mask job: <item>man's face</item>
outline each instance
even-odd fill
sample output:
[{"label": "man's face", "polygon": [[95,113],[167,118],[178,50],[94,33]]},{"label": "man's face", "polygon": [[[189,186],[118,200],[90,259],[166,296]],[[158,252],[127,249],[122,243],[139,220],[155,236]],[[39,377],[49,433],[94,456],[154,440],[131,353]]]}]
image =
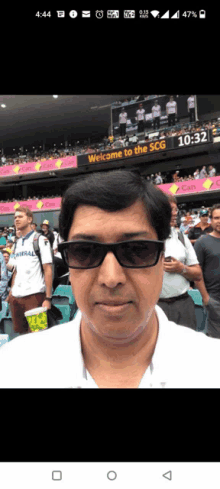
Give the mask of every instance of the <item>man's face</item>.
[{"label": "man's face", "polygon": [[15,213],[14,223],[15,221],[16,230],[22,231],[24,229],[30,225],[32,221],[32,218],[27,216],[24,212],[19,212],[19,211]]},{"label": "man's face", "polygon": [[5,260],[6,265],[7,264],[9,260],[9,254],[7,253],[3,253],[3,256]]},{"label": "man's face", "polygon": [[211,225],[214,231],[220,234],[220,209],[216,209],[212,212]]},{"label": "man's face", "polygon": [[178,209],[176,203],[172,202],[170,203],[171,207],[171,227],[175,227],[177,221]]},{"label": "man's face", "polygon": [[208,218],[209,218],[208,214],[206,215],[204,215],[200,216],[200,218],[202,225],[204,225],[208,223]]},{"label": "man's face", "polygon": [[43,233],[47,233],[48,229],[48,226],[44,224],[43,226],[42,224],[42,230],[45,232]]},{"label": "man's face", "polygon": [[[89,328],[104,340],[109,342],[120,341],[129,342],[140,334],[150,319],[162,288],[163,274],[163,253],[158,262],[153,268],[129,269],[121,266],[113,253],[109,252],[100,266],[94,269],[82,270],[70,269],[70,281],[77,304],[82,313],[83,325]],[[122,237],[122,233],[145,233],[140,236],[133,236],[129,239],[149,239],[158,240],[157,233],[148,221],[143,205],[139,202],[126,209],[111,213],[92,206],[81,205],[76,209],[68,237],[68,241],[75,239],[81,233],[92,236],[93,241],[99,241],[103,243],[112,243],[128,239]],[[115,312],[105,310],[99,302],[115,301],[127,303],[123,310]]]}]

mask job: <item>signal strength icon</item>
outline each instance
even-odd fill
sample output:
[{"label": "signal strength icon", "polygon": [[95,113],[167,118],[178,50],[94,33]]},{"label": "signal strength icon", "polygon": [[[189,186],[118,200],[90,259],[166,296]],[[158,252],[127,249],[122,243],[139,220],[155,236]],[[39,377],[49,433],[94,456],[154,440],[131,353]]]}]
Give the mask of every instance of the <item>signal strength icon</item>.
[{"label": "signal strength icon", "polygon": [[170,18],[173,19],[179,19],[180,17],[180,11],[178,11]]},{"label": "signal strength icon", "polygon": [[169,19],[169,10],[160,18],[163,19]]},{"label": "signal strength icon", "polygon": [[160,13],[159,11],[155,10],[150,12],[152,13],[150,14],[152,14],[154,18],[158,18]]}]

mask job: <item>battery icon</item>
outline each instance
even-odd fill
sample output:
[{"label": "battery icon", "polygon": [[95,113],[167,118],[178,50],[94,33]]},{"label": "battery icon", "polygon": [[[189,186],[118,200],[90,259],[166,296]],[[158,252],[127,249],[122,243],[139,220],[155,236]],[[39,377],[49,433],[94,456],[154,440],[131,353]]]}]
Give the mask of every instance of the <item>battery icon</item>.
[{"label": "battery icon", "polygon": [[199,18],[206,18],[206,11],[204,10],[200,10],[199,13]]}]

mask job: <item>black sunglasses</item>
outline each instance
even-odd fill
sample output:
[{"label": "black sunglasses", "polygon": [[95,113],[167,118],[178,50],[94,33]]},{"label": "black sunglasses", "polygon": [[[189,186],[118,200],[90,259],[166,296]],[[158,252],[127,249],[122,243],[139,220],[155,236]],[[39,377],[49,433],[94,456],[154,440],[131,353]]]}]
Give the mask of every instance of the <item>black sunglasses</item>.
[{"label": "black sunglasses", "polygon": [[160,254],[164,249],[164,241],[148,240],[125,241],[116,243],[106,243],[106,244],[93,241],[78,241],[61,242],[58,246],[58,250],[62,255],[64,261],[69,268],[80,269],[87,269],[99,267],[102,263],[106,255],[109,251],[113,252],[120,265],[127,268],[145,268],[155,266],[159,259]]}]

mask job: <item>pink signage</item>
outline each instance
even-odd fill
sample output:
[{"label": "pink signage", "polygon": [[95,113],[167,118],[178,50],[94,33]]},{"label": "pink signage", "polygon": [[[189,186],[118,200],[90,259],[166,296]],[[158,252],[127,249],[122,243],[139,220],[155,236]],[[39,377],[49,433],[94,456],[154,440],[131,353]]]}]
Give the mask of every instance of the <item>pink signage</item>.
[{"label": "pink signage", "polygon": [[167,184],[163,184],[157,186],[166,193],[177,196],[185,194],[204,193],[212,191],[220,190],[220,176],[215,177],[209,177],[202,179],[193,180],[189,180],[182,182],[174,182]]},{"label": "pink signage", "polygon": [[0,167],[0,177],[6,177],[10,176],[26,174],[31,173],[37,173],[49,171],[53,171],[68,168],[77,168],[77,156],[70,156],[68,157],[42,161],[25,163]]},{"label": "pink signage", "polygon": [[55,210],[59,210],[61,206],[61,196],[60,198],[46,199],[39,200],[35,200],[19,201],[7,203],[0,203],[0,214],[13,214],[15,213],[17,208],[20,206],[28,207],[32,212],[41,211]]}]

